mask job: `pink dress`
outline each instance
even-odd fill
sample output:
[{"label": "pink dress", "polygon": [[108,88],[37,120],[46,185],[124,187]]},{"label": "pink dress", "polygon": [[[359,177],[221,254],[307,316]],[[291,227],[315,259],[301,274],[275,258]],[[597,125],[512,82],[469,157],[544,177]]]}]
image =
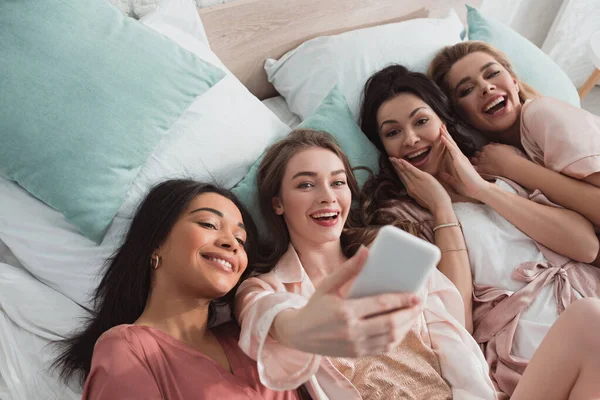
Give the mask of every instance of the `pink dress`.
[{"label": "pink dress", "polygon": [[[281,310],[303,307],[316,289],[306,273],[294,248],[290,248],[271,272],[245,281],[241,285],[236,295],[235,306],[237,318],[242,327],[239,344],[246,354],[257,361],[261,382],[267,387],[280,390],[295,388],[304,383],[312,397],[317,400],[328,399],[360,399],[361,395],[353,384],[339,371],[328,357],[302,352],[288,347],[279,343],[268,334],[275,317]],[[431,348],[437,357],[442,377],[448,384],[455,399],[496,399],[496,393],[489,375],[489,370],[480,348],[464,327],[464,305],[457,289],[443,274],[435,270],[419,294],[424,301],[423,311],[413,328],[421,341]],[[394,375],[384,371],[387,376]]]},{"label": "pink dress", "polygon": [[526,153],[532,161],[549,169],[566,175],[576,179],[582,179],[594,173],[600,172],[600,117],[562,101],[549,97],[541,97],[526,102],[521,113],[521,142]]},{"label": "pink dress", "polygon": [[299,399],[296,391],[274,391],[263,386],[259,381],[256,363],[245,355],[237,345],[239,330],[235,323],[228,323],[212,329],[223,349],[231,366],[232,373],[203,354],[159,330],[139,325],[120,325],[109,330],[100,337],[95,345],[91,371],[86,381],[82,398],[86,400],[141,399],[147,400],[232,399],[257,400],[261,399],[278,400],[294,400]]}]

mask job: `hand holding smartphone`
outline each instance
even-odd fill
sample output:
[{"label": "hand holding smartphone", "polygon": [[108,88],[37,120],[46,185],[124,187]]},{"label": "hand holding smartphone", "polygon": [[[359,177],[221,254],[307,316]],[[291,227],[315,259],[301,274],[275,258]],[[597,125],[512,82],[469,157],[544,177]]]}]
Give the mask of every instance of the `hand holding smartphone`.
[{"label": "hand holding smartphone", "polygon": [[421,287],[429,274],[437,265],[441,257],[439,248],[396,227],[389,225],[381,228],[370,249],[368,258],[364,266],[353,282],[348,293],[348,298],[358,298],[386,293],[403,292],[417,292]]}]

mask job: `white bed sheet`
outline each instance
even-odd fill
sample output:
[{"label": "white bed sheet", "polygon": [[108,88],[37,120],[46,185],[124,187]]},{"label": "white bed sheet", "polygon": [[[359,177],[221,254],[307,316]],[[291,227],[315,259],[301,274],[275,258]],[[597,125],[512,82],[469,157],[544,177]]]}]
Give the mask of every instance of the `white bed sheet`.
[{"label": "white bed sheet", "polygon": [[0,375],[0,399],[5,400],[13,400],[14,398],[10,392],[6,383],[3,378],[1,374]]},{"label": "white bed sheet", "polygon": [[[55,347],[50,346],[51,342],[63,338],[78,326],[80,319],[88,313],[71,300],[37,280],[23,268],[0,263],[0,389],[1,399],[20,400],[42,399],[47,400],[81,399],[81,391],[62,384],[57,378],[57,373],[48,369],[55,355]],[[4,396],[3,391],[9,393]]]},{"label": "white bed sheet", "polygon": [[[20,262],[12,252],[8,246],[0,239],[0,263],[5,263],[14,266],[18,267],[22,267],[22,266]],[[3,400],[2,396],[1,398],[0,396],[0,400]]]},{"label": "white bed sheet", "polygon": [[292,129],[294,129],[299,123],[300,125],[301,119],[297,115],[290,111],[288,105],[283,96],[277,96],[262,101],[262,103],[274,113],[278,118]]}]

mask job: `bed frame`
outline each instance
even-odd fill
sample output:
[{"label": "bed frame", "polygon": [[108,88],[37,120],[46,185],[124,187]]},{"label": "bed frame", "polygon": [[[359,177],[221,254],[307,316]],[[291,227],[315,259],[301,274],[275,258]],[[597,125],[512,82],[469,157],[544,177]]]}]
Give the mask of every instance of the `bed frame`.
[{"label": "bed frame", "polygon": [[263,100],[277,95],[276,91],[268,81],[263,66],[265,58],[277,58],[309,39],[319,36],[336,34],[351,30],[416,18],[441,16],[447,8],[454,8],[464,23],[466,16],[465,3],[474,6],[479,6],[482,0],[238,0],[212,7],[199,9],[199,13],[204,25],[212,49],[226,65],[254,95]]}]

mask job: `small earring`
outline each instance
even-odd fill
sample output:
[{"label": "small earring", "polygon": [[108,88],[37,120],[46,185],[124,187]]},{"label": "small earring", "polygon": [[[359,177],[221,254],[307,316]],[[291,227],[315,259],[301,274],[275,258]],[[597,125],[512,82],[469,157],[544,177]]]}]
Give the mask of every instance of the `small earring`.
[{"label": "small earring", "polygon": [[158,269],[160,261],[160,257],[157,255],[153,255],[151,258],[151,266],[154,270]]}]

